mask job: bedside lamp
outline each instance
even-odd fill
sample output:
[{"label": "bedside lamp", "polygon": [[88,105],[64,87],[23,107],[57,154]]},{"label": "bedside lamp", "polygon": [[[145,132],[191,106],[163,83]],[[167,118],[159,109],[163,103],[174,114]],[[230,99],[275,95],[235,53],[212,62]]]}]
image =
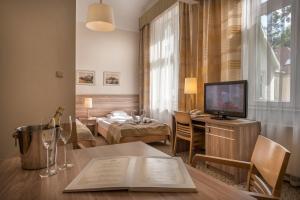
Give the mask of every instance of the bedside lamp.
[{"label": "bedside lamp", "polygon": [[184,94],[188,94],[190,99],[190,104],[189,106],[191,111],[192,109],[192,96],[193,94],[197,94],[197,78],[191,77],[187,77],[189,78],[185,78],[185,81]]},{"label": "bedside lamp", "polygon": [[85,98],[84,101],[84,107],[87,108],[88,118],[90,117],[89,114],[89,109],[93,108],[93,105],[92,98]]}]

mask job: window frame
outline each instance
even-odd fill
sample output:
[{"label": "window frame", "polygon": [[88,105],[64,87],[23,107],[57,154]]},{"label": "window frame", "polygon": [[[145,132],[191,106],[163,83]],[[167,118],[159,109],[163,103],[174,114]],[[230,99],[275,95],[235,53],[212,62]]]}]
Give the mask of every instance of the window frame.
[{"label": "window frame", "polygon": [[[296,3],[298,3],[294,0],[268,0],[260,5],[259,15],[256,17],[258,17],[257,22],[257,28],[261,28],[261,21],[260,23],[261,16],[266,15],[267,15],[272,12],[290,5],[291,7],[291,52],[295,51],[297,46],[296,41],[296,36],[297,38],[296,31],[293,29],[297,29],[296,8]],[[295,67],[296,62],[296,58],[295,54],[291,53],[291,65],[290,88],[290,100],[289,102],[277,101],[273,101],[262,99],[258,99],[258,98],[255,93],[255,97],[254,102],[256,102],[256,105],[262,109],[266,107],[267,106],[274,110],[281,109],[287,110],[287,111],[295,107],[295,95],[296,80],[295,82],[296,76],[296,71]],[[269,76],[269,72],[267,72],[267,76]],[[269,66],[266,67],[269,68]]]}]

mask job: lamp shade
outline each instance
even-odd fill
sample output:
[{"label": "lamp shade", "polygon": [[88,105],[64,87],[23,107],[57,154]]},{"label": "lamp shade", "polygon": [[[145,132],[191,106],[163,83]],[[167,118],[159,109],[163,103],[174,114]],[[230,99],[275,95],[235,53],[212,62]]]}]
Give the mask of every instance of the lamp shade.
[{"label": "lamp shade", "polygon": [[88,11],[86,23],[86,27],[91,30],[93,31],[104,32],[109,32],[114,30],[115,28],[113,11],[112,7],[111,7],[108,5],[100,3],[94,3],[89,6]]},{"label": "lamp shade", "polygon": [[87,108],[92,108],[93,106],[92,98],[85,98],[84,101],[84,107]]},{"label": "lamp shade", "polygon": [[185,82],[184,93],[187,94],[196,94],[197,92],[197,78],[193,78],[191,77],[189,78],[185,78]]}]

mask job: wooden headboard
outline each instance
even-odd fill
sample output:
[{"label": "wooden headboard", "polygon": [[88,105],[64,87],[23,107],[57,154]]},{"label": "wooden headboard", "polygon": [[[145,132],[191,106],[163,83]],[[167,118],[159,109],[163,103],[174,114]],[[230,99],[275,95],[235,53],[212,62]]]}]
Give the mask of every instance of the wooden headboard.
[{"label": "wooden headboard", "polygon": [[89,112],[90,116],[99,117],[105,116],[106,115],[112,111],[117,110],[122,110],[130,114],[130,112],[135,110],[138,111],[139,109],[139,96],[137,95],[76,95],[76,117],[87,117],[87,108],[84,107],[84,99],[87,98],[92,98],[93,100],[93,108],[89,109]]}]

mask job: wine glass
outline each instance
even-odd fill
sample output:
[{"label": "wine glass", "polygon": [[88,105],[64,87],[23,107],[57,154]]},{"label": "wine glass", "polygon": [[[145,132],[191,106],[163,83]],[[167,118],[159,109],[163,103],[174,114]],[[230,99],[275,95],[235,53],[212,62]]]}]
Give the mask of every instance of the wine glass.
[{"label": "wine glass", "polygon": [[61,129],[62,131],[60,118],[58,118],[55,125],[56,129],[56,135],[55,139],[56,141],[54,145],[54,155],[55,153],[54,158],[54,166],[51,170],[55,173],[57,173],[58,168],[57,164],[58,152],[58,141],[60,137]]},{"label": "wine glass", "polygon": [[136,113],[135,109],[134,111],[131,111],[131,118],[132,116],[133,123],[138,124],[139,120],[135,114],[136,114]]},{"label": "wine glass", "polygon": [[64,164],[58,168],[61,170],[65,170],[64,169],[73,167],[73,164],[67,162],[67,143],[71,136],[72,130],[72,118],[73,117],[69,116],[68,121],[67,123],[61,125],[65,127],[60,129],[60,139],[63,141],[64,145]]},{"label": "wine glass", "polygon": [[146,116],[145,110],[143,108],[140,112],[140,119],[141,123],[144,123],[144,119]]},{"label": "wine glass", "polygon": [[40,126],[41,130],[41,136],[43,145],[45,148],[47,152],[47,168],[41,171],[40,173],[40,177],[48,177],[53,175],[56,174],[56,171],[54,171],[50,170],[49,165],[50,165],[49,158],[49,150],[51,146],[55,140],[56,133],[55,124],[55,120],[52,118],[49,124],[51,128],[49,128],[42,123],[41,124]]}]

